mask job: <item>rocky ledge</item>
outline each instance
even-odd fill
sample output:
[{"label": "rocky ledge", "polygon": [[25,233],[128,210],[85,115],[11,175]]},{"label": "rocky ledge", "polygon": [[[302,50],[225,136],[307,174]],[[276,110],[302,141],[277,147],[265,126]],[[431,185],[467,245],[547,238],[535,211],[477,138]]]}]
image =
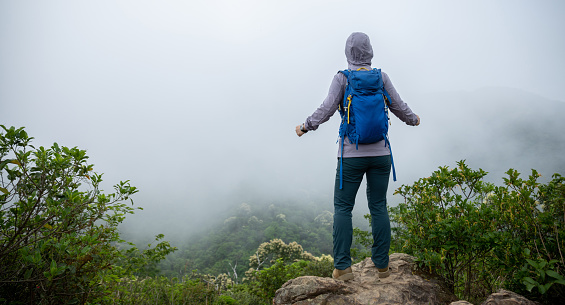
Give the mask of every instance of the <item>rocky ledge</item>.
[{"label": "rocky ledge", "polygon": [[[390,256],[391,275],[387,278],[379,279],[376,268],[369,258],[351,267],[356,278],[348,282],[344,282],[328,278],[309,276],[300,277],[289,281],[276,291],[273,305],[362,305],[385,304],[446,304],[459,305],[472,304],[465,301],[459,301],[456,296],[446,291],[438,281],[431,279],[425,279],[413,273],[413,266],[414,258],[406,254],[396,253]],[[511,305],[532,305],[536,303],[509,291],[500,290],[489,297],[483,304],[494,305],[498,304]]]}]

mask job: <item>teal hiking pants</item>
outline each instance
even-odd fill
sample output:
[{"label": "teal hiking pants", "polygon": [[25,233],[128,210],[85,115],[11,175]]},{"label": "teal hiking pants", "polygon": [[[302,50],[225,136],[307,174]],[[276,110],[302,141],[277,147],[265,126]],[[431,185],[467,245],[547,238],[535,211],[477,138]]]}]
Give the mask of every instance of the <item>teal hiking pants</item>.
[{"label": "teal hiking pants", "polygon": [[336,269],[342,270],[351,266],[351,258],[350,251],[353,231],[352,222],[352,212],[355,202],[356,195],[365,174],[367,179],[367,194],[368,204],[372,220],[372,233],[373,237],[372,254],[372,260],[377,268],[384,268],[388,267],[391,235],[390,222],[388,214],[386,197],[391,167],[391,156],[357,157],[343,159],[343,188],[340,190],[340,162],[338,161],[334,191],[334,209],[333,242],[334,265]]}]

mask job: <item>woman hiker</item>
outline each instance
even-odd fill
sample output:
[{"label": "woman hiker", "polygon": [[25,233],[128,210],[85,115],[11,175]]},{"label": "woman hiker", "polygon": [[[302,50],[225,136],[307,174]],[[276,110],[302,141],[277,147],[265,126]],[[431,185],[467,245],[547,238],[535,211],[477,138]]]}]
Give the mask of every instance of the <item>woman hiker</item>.
[{"label": "woman hiker", "polygon": [[[379,277],[386,277],[390,275],[388,252],[390,248],[391,231],[389,218],[386,205],[386,197],[391,167],[391,152],[386,140],[370,144],[358,144],[352,143],[343,135],[344,139],[339,139],[338,161],[334,191],[333,251],[334,265],[333,278],[345,281],[353,279],[351,264],[350,248],[352,243],[352,212],[355,202],[355,196],[365,174],[367,181],[367,196],[372,222],[372,229],[373,241],[371,258],[378,271]],[[316,130],[321,124],[329,120],[343,101],[346,87],[347,77],[341,73],[337,73],[333,78],[328,94],[324,101],[303,124],[296,126],[296,132],[299,137],[312,130]],[[346,42],[345,52],[349,70],[356,71],[361,69],[370,70],[373,53],[369,38],[366,34],[357,32],[350,35]],[[408,125],[417,126],[421,123],[419,116],[413,113],[401,98],[387,75],[382,71],[382,80],[389,97],[389,108],[393,114]],[[344,167],[340,175],[340,166]]]}]

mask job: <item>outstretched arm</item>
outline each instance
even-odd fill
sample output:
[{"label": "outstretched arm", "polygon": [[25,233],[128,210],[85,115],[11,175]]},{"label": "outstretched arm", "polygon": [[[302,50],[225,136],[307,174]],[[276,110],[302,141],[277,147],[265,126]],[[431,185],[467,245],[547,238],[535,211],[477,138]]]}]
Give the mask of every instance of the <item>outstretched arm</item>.
[{"label": "outstretched arm", "polygon": [[329,120],[329,119],[336,111],[340,102],[343,98],[345,87],[346,78],[343,74],[337,73],[333,79],[327,96],[319,107],[315,111],[312,115],[307,118],[304,124],[296,126],[296,132],[298,136],[301,136],[309,130],[315,130],[323,123]]},{"label": "outstretched arm", "polygon": [[414,114],[408,105],[403,101],[398,93],[394,87],[390,79],[387,74],[383,72],[382,75],[385,88],[389,95],[391,99],[390,103],[389,108],[393,114],[408,125],[417,126],[420,124],[420,119],[418,115]]}]

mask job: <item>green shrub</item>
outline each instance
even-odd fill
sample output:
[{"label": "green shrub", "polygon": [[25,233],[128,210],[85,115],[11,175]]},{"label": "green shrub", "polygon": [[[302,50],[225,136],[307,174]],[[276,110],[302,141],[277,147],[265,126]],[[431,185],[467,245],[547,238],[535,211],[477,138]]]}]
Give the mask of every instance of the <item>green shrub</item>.
[{"label": "green shrub", "polygon": [[[85,151],[77,148],[60,147],[56,142],[49,148],[36,148],[30,144],[32,138],[21,128],[0,126],[3,130],[0,134],[0,302],[11,304],[72,304],[94,302],[104,302],[112,282],[154,263],[175,249],[166,242],[161,242],[155,247],[141,252],[130,244],[128,250],[118,248],[124,241],[120,239],[117,228],[127,214],[132,214],[134,209],[124,202],[134,204],[130,197],[138,191],[126,181],[114,186],[115,193],[105,194],[100,189],[102,175],[94,172]],[[125,255],[136,259],[124,260]],[[124,264],[116,265],[121,260]]]},{"label": "green shrub", "polygon": [[496,189],[491,201],[499,210],[499,220],[497,228],[502,234],[502,242],[494,253],[496,260],[508,275],[503,285],[532,299],[548,303],[565,303],[565,260],[563,256],[565,232],[564,220],[565,212],[565,178],[558,174],[554,174],[551,181],[546,184],[542,184],[538,182],[540,176],[534,169],[526,181],[520,178],[517,171],[510,169],[504,179],[505,186]]},{"label": "green shrub", "polygon": [[220,299],[213,286],[199,279],[192,279],[188,276],[181,279],[174,278],[170,279],[165,277],[159,276],[141,278],[132,276],[131,277],[119,279],[111,289],[112,293],[108,299],[110,304],[131,304],[131,305],[144,304],[228,304],[228,298],[224,298],[218,303],[214,303]]},{"label": "green shrub", "polygon": [[272,301],[266,301],[254,293],[248,285],[244,284],[240,284],[226,292],[226,294],[236,300],[235,304],[240,305],[268,305],[272,304]]},{"label": "green shrub", "polygon": [[311,276],[330,277],[333,270],[333,259],[328,254],[310,261],[301,260],[287,265],[282,258],[277,259],[272,266],[258,271],[252,271],[247,273],[249,277],[246,284],[251,292],[260,298],[267,304],[271,303],[276,291],[285,283],[290,280],[302,276]]},{"label": "green shrub", "polygon": [[429,177],[420,179],[411,186],[402,186],[396,192],[406,201],[391,209],[391,220],[398,225],[393,230],[396,237],[405,243],[401,246],[405,252],[416,256],[421,267],[428,272],[441,276],[447,284],[449,289],[460,297],[477,303],[497,288],[503,286],[534,299],[549,302],[563,299],[563,269],[565,265],[562,254],[564,233],[563,218],[565,211],[563,178],[556,174],[553,180],[545,186],[536,181],[540,177],[534,169],[528,180],[522,180],[514,169],[508,170],[504,186],[498,186],[482,181],[487,172],[471,170],[462,160],[456,168],[441,167]]},{"label": "green shrub", "polygon": [[115,186],[115,193],[107,195],[100,190],[101,176],[93,172],[93,166],[87,163],[86,151],[75,148],[59,147],[56,143],[50,148],[40,147],[36,149],[30,144],[31,139],[23,129],[8,128],[1,126],[3,131],[0,135],[0,294],[7,302],[16,301],[41,304],[79,302],[104,294],[97,283],[102,280],[104,271],[108,270],[120,255],[112,243],[120,242],[117,227],[127,214],[133,213],[133,209],[122,202],[138,191],[126,181]]},{"label": "green shrub", "polygon": [[282,258],[278,258],[272,266],[258,271],[253,271],[250,275],[250,279],[248,280],[248,284],[253,292],[262,299],[267,302],[273,298],[277,289],[279,289],[284,283],[301,275],[301,269],[307,265],[307,261],[301,261],[287,265]]},{"label": "green shrub", "polygon": [[221,295],[218,297],[218,301],[217,299],[216,304],[221,305],[233,305],[237,304],[237,301],[231,297],[226,295]]},{"label": "green shrub", "polygon": [[324,255],[315,258],[317,259],[307,262],[306,266],[303,267],[300,276],[310,276],[327,277],[331,277],[334,268],[333,259],[330,255]]}]

